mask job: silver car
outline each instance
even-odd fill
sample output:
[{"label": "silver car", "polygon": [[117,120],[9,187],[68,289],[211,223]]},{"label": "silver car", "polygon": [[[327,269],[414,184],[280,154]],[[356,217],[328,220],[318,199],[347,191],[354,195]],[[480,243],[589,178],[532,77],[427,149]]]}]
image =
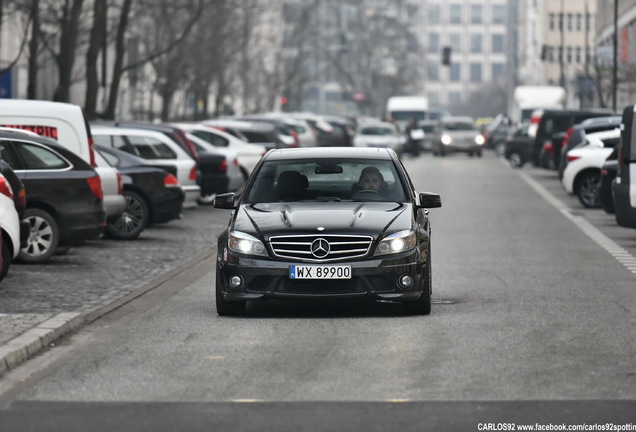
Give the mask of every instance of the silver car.
[{"label": "silver car", "polygon": [[470,156],[476,155],[481,157],[485,140],[475,124],[474,120],[470,117],[458,116],[449,116],[441,118],[435,129],[432,152],[434,156],[444,156],[449,153],[458,152],[462,152],[466,153]]}]

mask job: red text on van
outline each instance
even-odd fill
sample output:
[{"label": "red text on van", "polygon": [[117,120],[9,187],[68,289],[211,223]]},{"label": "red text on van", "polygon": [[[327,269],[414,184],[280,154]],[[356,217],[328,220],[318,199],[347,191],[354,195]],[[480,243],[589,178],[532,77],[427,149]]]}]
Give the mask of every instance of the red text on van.
[{"label": "red text on van", "polygon": [[52,138],[56,140],[58,139],[58,131],[56,127],[36,125],[0,125],[0,127],[19,129],[30,131],[37,134],[41,136]]}]

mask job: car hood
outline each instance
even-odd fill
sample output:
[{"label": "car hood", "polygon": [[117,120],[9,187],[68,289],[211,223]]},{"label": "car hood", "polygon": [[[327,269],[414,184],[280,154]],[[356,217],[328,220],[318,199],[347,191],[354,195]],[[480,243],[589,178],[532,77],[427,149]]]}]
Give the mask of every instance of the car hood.
[{"label": "car hood", "polygon": [[[280,235],[309,234],[323,233],[328,234],[345,234],[369,235],[374,237],[383,236],[386,231],[393,232],[411,228],[413,218],[412,205],[407,203],[385,202],[298,202],[296,203],[264,203],[245,205],[239,207],[233,229],[251,234],[267,241],[270,236]],[[320,231],[319,227],[325,228]]]}]

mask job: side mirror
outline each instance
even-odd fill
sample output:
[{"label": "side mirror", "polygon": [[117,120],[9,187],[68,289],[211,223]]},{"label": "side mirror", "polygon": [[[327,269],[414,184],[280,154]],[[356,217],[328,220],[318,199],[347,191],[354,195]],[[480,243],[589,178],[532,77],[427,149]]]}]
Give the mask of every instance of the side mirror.
[{"label": "side mirror", "polygon": [[232,209],[236,208],[235,201],[236,196],[235,193],[226,193],[224,194],[220,194],[215,197],[214,202],[214,208],[227,209]]},{"label": "side mirror", "polygon": [[419,207],[426,208],[438,208],[442,206],[441,199],[440,195],[435,193],[427,192],[420,192],[419,195]]}]

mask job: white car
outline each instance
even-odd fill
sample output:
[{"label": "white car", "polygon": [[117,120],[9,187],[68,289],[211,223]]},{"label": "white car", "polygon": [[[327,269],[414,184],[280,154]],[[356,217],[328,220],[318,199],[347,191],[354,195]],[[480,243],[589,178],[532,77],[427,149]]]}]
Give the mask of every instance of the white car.
[{"label": "white car", "polygon": [[163,133],[150,130],[118,127],[92,126],[94,143],[122,150],[152,162],[155,166],[170,166],[176,168],[176,176],[186,195],[183,208],[192,208],[196,207],[201,194],[201,189],[198,184],[199,178],[196,163],[182,148]]},{"label": "white car", "polygon": [[13,191],[10,184],[2,174],[0,174],[0,231],[2,236],[1,243],[2,256],[0,272],[0,281],[4,278],[8,272],[11,261],[16,258],[20,250],[20,220],[15,205],[13,195]]},{"label": "white car", "polygon": [[587,134],[583,143],[567,152],[566,155],[568,162],[563,174],[562,183],[568,193],[576,195],[583,206],[589,208],[597,208],[601,206],[599,201],[598,190],[601,178],[601,169],[606,159],[610,154],[620,138],[620,129],[617,128],[612,130]]},{"label": "white car", "polygon": [[357,147],[369,147],[390,148],[399,153],[404,143],[404,136],[400,134],[396,126],[389,122],[370,122],[362,125],[356,132],[353,139],[353,145]]},{"label": "white car", "polygon": [[178,126],[187,132],[197,137],[202,139],[217,148],[227,148],[236,151],[238,156],[239,165],[245,179],[249,176],[258,162],[267,150],[264,145],[251,144],[228,133],[213,127],[202,124],[197,124],[179,123]]},{"label": "white car", "polygon": [[[225,157],[225,163],[223,164],[221,169],[225,169],[225,173],[227,177],[227,184],[222,191],[216,193],[236,192],[246,182],[241,171],[238,159],[238,152],[232,149],[225,147],[221,148],[213,146],[213,145],[187,131],[186,135],[194,145],[199,155],[206,154],[206,153],[211,154],[221,155]],[[201,199],[205,201],[206,196]]]},{"label": "white car", "polygon": [[123,194],[122,178],[118,170],[110,165],[98,152],[95,152],[95,161],[96,165],[95,169],[100,177],[103,193],[103,203],[108,221],[119,218],[126,209],[126,200]]}]

